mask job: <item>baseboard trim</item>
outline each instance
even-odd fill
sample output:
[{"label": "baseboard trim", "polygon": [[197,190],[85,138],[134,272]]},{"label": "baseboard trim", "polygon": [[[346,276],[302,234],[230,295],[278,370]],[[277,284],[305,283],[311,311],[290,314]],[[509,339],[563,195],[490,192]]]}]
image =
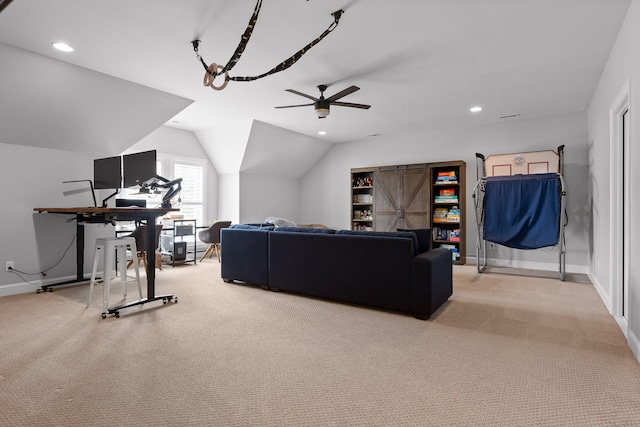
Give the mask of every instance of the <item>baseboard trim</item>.
[{"label": "baseboard trim", "polygon": [[[524,269],[557,272],[559,273],[559,264],[553,263],[534,262],[514,260],[508,260],[493,258],[487,258],[487,267],[519,268]],[[587,266],[566,264],[565,267],[565,272],[575,274],[588,274]],[[477,265],[477,257],[466,255],[466,263]]]},{"label": "baseboard trim", "polygon": [[628,329],[628,333],[627,342],[637,361],[640,363],[640,340],[632,331]]},{"label": "baseboard trim", "polygon": [[[0,285],[0,297],[35,292],[44,285],[52,285],[57,283],[75,280],[76,276],[68,276],[51,279],[31,281]],[[90,276],[87,276],[86,280],[89,280]]]},{"label": "baseboard trim", "polygon": [[605,290],[597,278],[593,275],[590,270],[587,274],[591,282],[598,293],[605,306],[610,314],[613,314],[611,297]]}]

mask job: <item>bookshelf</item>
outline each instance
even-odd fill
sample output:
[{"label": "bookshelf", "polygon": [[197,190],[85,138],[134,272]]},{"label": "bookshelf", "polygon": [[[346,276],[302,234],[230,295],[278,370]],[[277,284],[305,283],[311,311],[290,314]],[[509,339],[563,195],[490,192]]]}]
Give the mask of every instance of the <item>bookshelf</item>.
[{"label": "bookshelf", "polygon": [[370,170],[352,170],[351,175],[351,194],[352,198],[351,205],[352,230],[365,230],[370,231],[374,230],[374,171]]},{"label": "bookshelf", "polygon": [[353,230],[384,231],[394,231],[398,228],[431,228],[433,232],[432,248],[442,247],[451,251],[454,264],[466,264],[465,231],[465,195],[466,163],[461,160],[450,161],[404,165],[381,166],[351,169],[351,222]]},{"label": "bookshelf", "polygon": [[466,260],[465,235],[465,185],[466,165],[464,161],[433,163],[431,167],[432,198],[431,202],[433,239],[432,244],[433,248],[441,247],[450,250],[454,264],[464,264]]}]

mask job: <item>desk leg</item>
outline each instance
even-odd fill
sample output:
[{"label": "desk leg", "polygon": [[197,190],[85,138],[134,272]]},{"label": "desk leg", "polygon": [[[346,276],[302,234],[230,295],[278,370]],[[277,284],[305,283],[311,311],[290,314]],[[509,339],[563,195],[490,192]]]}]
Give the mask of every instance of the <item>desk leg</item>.
[{"label": "desk leg", "polygon": [[84,278],[84,252],[85,240],[84,225],[81,220],[83,219],[78,214],[76,221],[76,271],[77,269],[76,280],[81,282]]},{"label": "desk leg", "polygon": [[146,273],[147,277],[147,298],[151,299],[155,297],[155,250],[148,250],[151,248],[156,248],[155,235],[155,219],[147,218],[147,230],[146,243],[147,269]]},{"label": "desk leg", "polygon": [[[162,300],[164,304],[173,301],[177,303],[178,299],[173,294],[155,295],[155,250],[146,250],[147,260],[147,268],[146,272],[147,282],[147,297],[142,299],[114,307],[108,309],[108,314],[113,314],[118,318],[120,309],[144,304],[151,301]],[[147,236],[146,248],[155,248],[156,246],[154,225],[156,217],[152,217],[146,218],[147,224]],[[105,318],[107,313],[103,313],[103,318]]]}]

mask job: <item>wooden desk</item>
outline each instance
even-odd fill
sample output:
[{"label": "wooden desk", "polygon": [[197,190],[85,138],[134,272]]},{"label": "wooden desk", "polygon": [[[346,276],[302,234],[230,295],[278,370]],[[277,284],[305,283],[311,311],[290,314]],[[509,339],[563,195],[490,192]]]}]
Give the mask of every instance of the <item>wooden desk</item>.
[{"label": "wooden desk", "polygon": [[[86,281],[84,277],[84,223],[114,223],[118,221],[143,221],[149,224],[155,224],[157,218],[171,211],[178,211],[178,209],[168,208],[119,208],[76,207],[72,208],[34,208],[35,212],[42,212],[76,215],[77,238],[76,243],[76,280],[55,284],[43,285],[41,290],[50,291],[52,286],[81,282]],[[108,309],[108,313],[119,317],[119,309],[134,306],[161,299],[164,303],[173,301],[177,302],[177,298],[173,294],[155,295],[155,251],[147,251],[147,265],[151,267],[146,270],[147,282],[147,297],[142,299]],[[152,248],[156,246],[155,233],[147,233],[147,247]]]}]

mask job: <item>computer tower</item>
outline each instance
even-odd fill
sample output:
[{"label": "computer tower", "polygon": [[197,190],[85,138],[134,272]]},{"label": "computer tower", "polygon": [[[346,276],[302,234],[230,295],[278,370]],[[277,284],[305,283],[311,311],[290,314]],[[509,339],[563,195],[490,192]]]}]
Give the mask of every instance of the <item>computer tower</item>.
[{"label": "computer tower", "polygon": [[187,242],[174,242],[173,247],[173,260],[176,261],[183,261],[186,259],[187,247]]}]

